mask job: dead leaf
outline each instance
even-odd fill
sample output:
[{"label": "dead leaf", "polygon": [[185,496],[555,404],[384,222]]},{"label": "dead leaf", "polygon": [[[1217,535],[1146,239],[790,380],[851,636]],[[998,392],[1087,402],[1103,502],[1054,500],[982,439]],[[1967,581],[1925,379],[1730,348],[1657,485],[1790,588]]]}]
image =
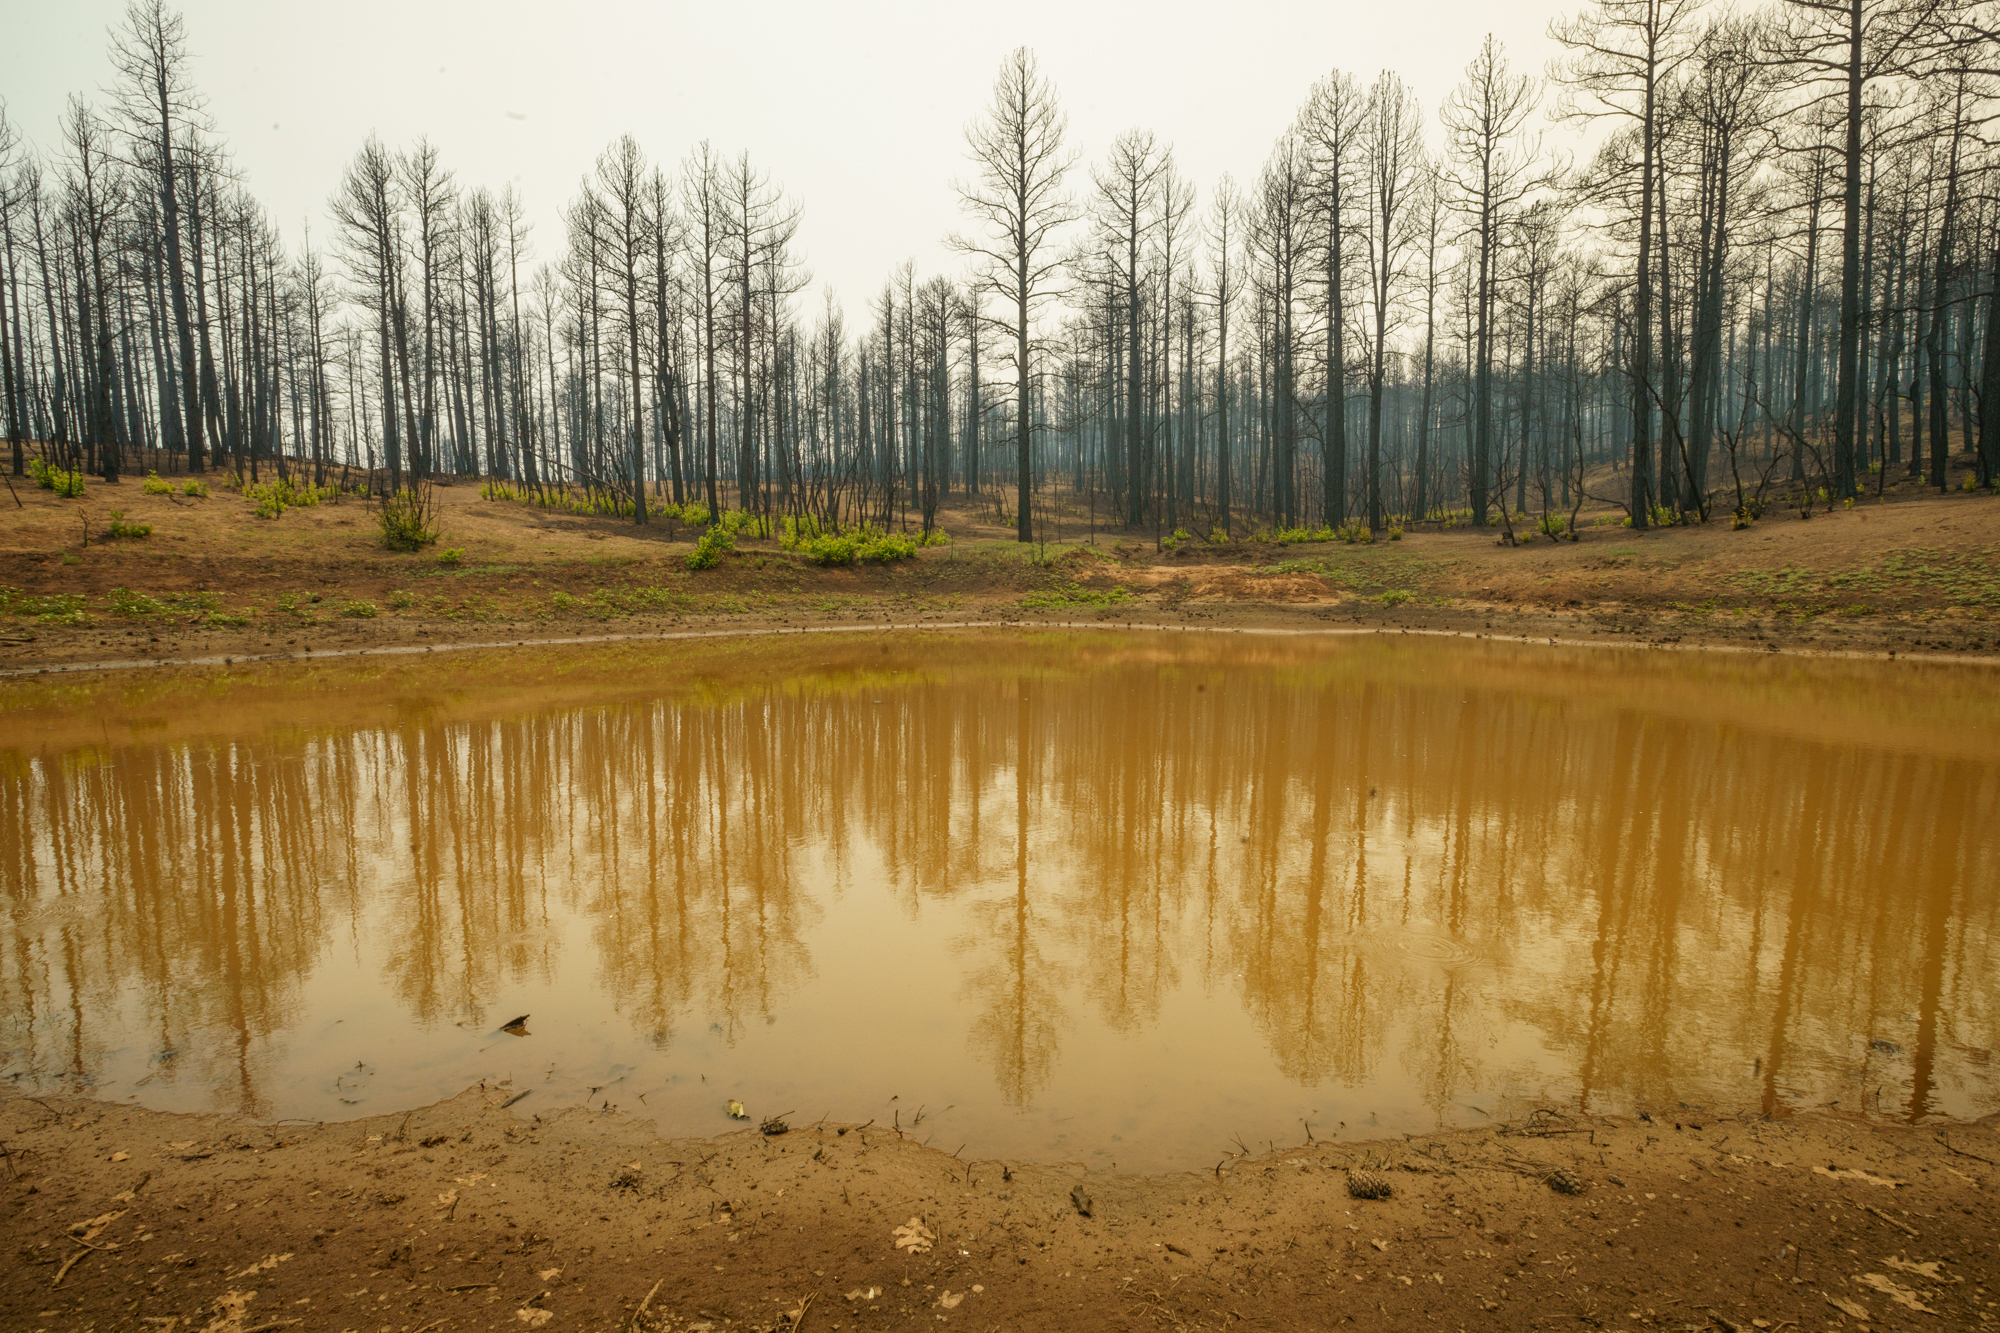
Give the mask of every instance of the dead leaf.
[{"label": "dead leaf", "polygon": [[913,1216],[906,1225],[893,1229],[892,1234],[895,1238],[895,1248],[908,1250],[915,1255],[929,1252],[936,1238],[934,1233],[923,1225],[921,1218]]},{"label": "dead leaf", "polygon": [[545,1309],[530,1307],[524,1307],[516,1310],[516,1319],[522,1323],[532,1328],[538,1328],[547,1323],[553,1318],[553,1312]]},{"label": "dead leaf", "polygon": [[550,1282],[556,1279],[560,1274],[562,1270],[559,1266],[548,1269],[539,1271],[537,1275],[540,1281],[545,1282]]},{"label": "dead leaf", "polygon": [[1898,1304],[1913,1311],[1935,1314],[1939,1312],[1923,1304],[1912,1290],[1903,1287],[1881,1274],[1866,1273],[1853,1280],[1885,1295]]},{"label": "dead leaf", "polygon": [[109,1160],[114,1163],[122,1162],[130,1160],[130,1153],[125,1151],[120,1151],[113,1154]]},{"label": "dead leaf", "polygon": [[194,1141],[184,1141],[180,1142],[169,1142],[167,1145],[169,1149],[176,1151],[185,1151],[196,1146]]},{"label": "dead leaf", "polygon": [[746,1120],[750,1118],[744,1104],[739,1100],[731,1099],[727,1105],[727,1111],[730,1118]]},{"label": "dead leaf", "polygon": [[465,1177],[454,1178],[454,1183],[462,1186],[471,1187],[488,1177],[483,1173],[476,1173]]},{"label": "dead leaf", "polygon": [[873,1300],[881,1294],[881,1288],[874,1286],[863,1288],[856,1288],[845,1293],[845,1299],[850,1301],[863,1300]]},{"label": "dead leaf", "polygon": [[1832,1169],[1822,1166],[1814,1166],[1814,1172],[1832,1179],[1858,1179],[1877,1186],[1896,1188],[1906,1183],[1858,1169]]},{"label": "dead leaf", "polygon": [[630,1163],[624,1164],[623,1170],[640,1171],[644,1169],[640,1161],[636,1160]]},{"label": "dead leaf", "polygon": [[286,1253],[281,1255],[271,1255],[231,1276],[236,1279],[275,1269],[279,1264],[293,1257],[291,1253]]},{"label": "dead leaf", "polygon": [[965,1300],[965,1293],[952,1294],[947,1288],[942,1294],[937,1304],[947,1310],[954,1309]]},{"label": "dead leaf", "polygon": [[1944,1275],[1941,1270],[1941,1261],[1914,1262],[1906,1260],[1899,1256],[1885,1258],[1883,1262],[1890,1268],[1919,1275],[1941,1284],[1949,1284],[1963,1282],[1963,1277]]},{"label": "dead leaf", "polygon": [[244,1292],[230,1291],[215,1299],[214,1304],[218,1311],[217,1315],[202,1329],[200,1333],[240,1333],[249,1302],[256,1297],[256,1292]]},{"label": "dead leaf", "polygon": [[1379,1239],[1371,1239],[1370,1244],[1379,1251],[1384,1252],[1388,1249],[1388,1245],[1386,1241]]},{"label": "dead leaf", "polygon": [[457,1202],[459,1192],[455,1189],[438,1194],[436,1200],[438,1207],[448,1208]]},{"label": "dead leaf", "polygon": [[1823,1292],[1825,1299],[1830,1306],[1856,1320],[1866,1321],[1872,1318],[1866,1307],[1857,1302]]}]

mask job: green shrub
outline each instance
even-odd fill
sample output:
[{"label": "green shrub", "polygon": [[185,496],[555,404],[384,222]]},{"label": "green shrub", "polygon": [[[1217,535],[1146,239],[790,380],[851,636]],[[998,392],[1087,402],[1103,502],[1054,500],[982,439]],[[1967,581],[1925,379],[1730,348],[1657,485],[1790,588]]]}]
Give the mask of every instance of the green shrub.
[{"label": "green shrub", "polygon": [[298,485],[289,478],[282,476],[267,482],[251,484],[242,488],[242,495],[254,504],[256,516],[273,520],[290,508],[312,507],[337,496],[337,488],[322,489],[310,484]]},{"label": "green shrub", "polygon": [[710,528],[703,533],[685,560],[690,570],[702,570],[715,567],[720,561],[724,552],[734,548],[734,534],[724,523]]},{"label": "green shrub", "polygon": [[181,491],[183,496],[198,498],[207,498],[210,493],[208,485],[205,481],[197,479],[190,479],[182,482]]},{"label": "green shrub", "polygon": [[1416,594],[1406,589],[1390,589],[1381,594],[1378,599],[1384,607],[1393,607],[1405,604],[1413,600]]},{"label": "green shrub", "polygon": [[51,490],[61,498],[79,498],[85,494],[85,476],[81,470],[69,470],[49,467],[42,459],[30,460],[28,472],[40,488]]},{"label": "green shrub", "polygon": [[414,603],[414,597],[409,592],[401,590],[393,590],[388,594],[386,599],[391,609],[400,611],[409,609]]},{"label": "green shrub", "polygon": [[161,601],[149,596],[120,587],[112,589],[108,597],[113,613],[125,618],[141,618],[163,614],[169,609]]},{"label": "green shrub", "polygon": [[795,542],[795,548],[811,563],[823,566],[844,566],[853,564],[863,539],[860,535],[850,534],[844,536],[818,535]]},{"label": "green shrub", "polygon": [[385,500],[378,514],[383,543],[389,550],[416,551],[436,543],[440,536],[435,500],[428,482],[419,482],[416,487],[399,491]]},{"label": "green shrub", "polygon": [[909,537],[896,534],[881,534],[864,542],[857,550],[857,558],[865,562],[886,563],[914,557],[918,549],[918,543]]},{"label": "green shrub", "polygon": [[366,600],[351,600],[344,603],[338,614],[343,617],[362,619],[377,617],[377,608],[374,602]]},{"label": "green shrub", "polygon": [[445,548],[438,553],[436,557],[437,563],[442,566],[453,567],[460,565],[465,557],[462,548]]},{"label": "green shrub", "polygon": [[153,530],[152,525],[148,524],[129,522],[125,521],[124,510],[111,510],[110,535],[115,538],[143,539],[150,536]]},{"label": "green shrub", "polygon": [[142,493],[150,495],[170,495],[175,491],[172,484],[161,479],[155,471],[149,471],[142,484]]}]

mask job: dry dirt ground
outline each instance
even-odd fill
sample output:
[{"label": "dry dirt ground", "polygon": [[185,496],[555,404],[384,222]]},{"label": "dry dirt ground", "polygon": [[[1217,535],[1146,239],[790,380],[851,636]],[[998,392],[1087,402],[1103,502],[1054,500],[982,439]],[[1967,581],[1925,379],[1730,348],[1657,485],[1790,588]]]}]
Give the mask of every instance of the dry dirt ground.
[{"label": "dry dirt ground", "polygon": [[[1825,1119],[1723,1119],[1686,1106],[1631,1122],[1542,1112],[1493,1130],[1382,1142],[1312,1142],[1262,1155],[1231,1156],[1206,1173],[1139,1178],[948,1156],[878,1126],[793,1125],[777,1136],[751,1128],[708,1141],[661,1141],[647,1122],[610,1107],[538,1118],[507,1089],[480,1087],[422,1111],[339,1124],[274,1126],[58,1098],[0,1095],[0,1146],[6,1161],[0,1305],[6,1328],[231,1333],[292,1329],[395,1333],[495,1329],[614,1330],[1170,1329],[1502,1329],[1947,1330],[1995,1324],[2000,1232],[1992,1197],[2000,1140],[1993,1123],[1909,1129]],[[1386,1200],[1350,1197],[1371,1175],[1394,1191]]]},{"label": "dry dirt ground", "polygon": [[[716,569],[689,571],[690,531],[674,521],[646,526],[481,498],[472,484],[442,486],[443,542],[417,555],[382,550],[373,511],[358,497],[260,519],[242,495],[219,488],[208,498],[147,495],[133,478],[68,500],[20,482],[0,510],[0,671],[111,661],[181,660],[629,634],[980,621],[1079,621],[1214,627],[1432,631],[1531,638],[1885,654],[2000,655],[2000,498],[1904,489],[1805,521],[1782,509],[1739,531],[1729,521],[1635,534],[1609,513],[1585,516],[1582,540],[1503,546],[1491,530],[1418,531],[1370,545],[1191,540],[1157,551],[1153,536],[1091,530],[1081,516],[1062,518],[1047,546],[1017,545],[992,510],[968,504],[943,513],[952,542],[890,567],[817,568],[772,541],[741,541]],[[145,539],[110,537],[112,510],[154,529]]]}]

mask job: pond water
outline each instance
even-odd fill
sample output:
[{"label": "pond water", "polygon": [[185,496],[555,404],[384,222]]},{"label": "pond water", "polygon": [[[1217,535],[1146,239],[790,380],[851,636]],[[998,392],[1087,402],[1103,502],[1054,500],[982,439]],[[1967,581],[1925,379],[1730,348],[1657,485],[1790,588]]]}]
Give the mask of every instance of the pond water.
[{"label": "pond water", "polygon": [[1610,1112],[1836,1109],[1903,1120],[1972,1116],[2000,1107],[1992,1050],[2000,1036],[2000,677],[1982,668],[1546,648],[1459,640],[1135,633],[959,632],[618,645],[111,675],[0,685],[0,1078],[160,1108],[338,1119],[415,1107],[479,1082],[527,1093],[516,1114],[605,1106],[655,1118],[663,1135],[722,1132],[732,1097],[753,1114],[889,1123],[948,1151],[1145,1170],[1209,1166],[1238,1147],[1475,1125],[1539,1104]]}]

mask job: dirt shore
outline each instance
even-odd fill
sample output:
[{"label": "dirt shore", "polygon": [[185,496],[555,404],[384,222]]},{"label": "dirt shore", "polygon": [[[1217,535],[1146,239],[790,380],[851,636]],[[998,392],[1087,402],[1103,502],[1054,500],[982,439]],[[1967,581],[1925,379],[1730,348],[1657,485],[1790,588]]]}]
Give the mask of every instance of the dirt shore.
[{"label": "dirt shore", "polygon": [[[774,1136],[749,1128],[704,1141],[661,1141],[647,1121],[614,1108],[541,1117],[509,1088],[477,1087],[442,1105],[340,1124],[274,1126],[62,1098],[0,1097],[9,1206],[0,1225],[15,1260],[0,1278],[8,1328],[238,1333],[294,1327],[363,1333],[523,1328],[614,1330],[909,1329],[958,1324],[977,1329],[1467,1328],[1902,1329],[1982,1327],[1996,1322],[1995,1124],[1897,1127],[1828,1118],[1728,1118],[1684,1106],[1632,1122],[1544,1111],[1505,1127],[1383,1142],[1321,1141],[1221,1160],[1212,1172],[1142,1178],[959,1157],[922,1147],[885,1126],[794,1125]],[[1371,1176],[1393,1192],[1383,1201],[1350,1197]]]},{"label": "dirt shore", "polygon": [[[1422,531],[1372,544],[1191,539],[1157,550],[1153,537],[1091,530],[1075,518],[1056,525],[1053,544],[1021,547],[988,511],[965,505],[942,514],[952,542],[890,567],[817,568],[773,541],[740,541],[715,569],[689,571],[690,530],[671,520],[646,526],[481,498],[471,485],[441,487],[444,540],[418,555],[383,551],[366,503],[353,497],[264,519],[237,493],[146,495],[130,480],[71,500],[28,488],[0,531],[0,671],[83,664],[268,657],[365,649],[774,628],[1077,621],[1223,628],[1429,631],[1532,639],[1916,656],[2000,656],[2000,503],[1989,495],[1910,492],[1802,520],[1776,512],[1739,531],[1727,521],[1633,534],[1608,513],[1586,518],[1582,540],[1506,546],[1489,530]],[[112,508],[153,530],[146,538],[108,536]]]}]

